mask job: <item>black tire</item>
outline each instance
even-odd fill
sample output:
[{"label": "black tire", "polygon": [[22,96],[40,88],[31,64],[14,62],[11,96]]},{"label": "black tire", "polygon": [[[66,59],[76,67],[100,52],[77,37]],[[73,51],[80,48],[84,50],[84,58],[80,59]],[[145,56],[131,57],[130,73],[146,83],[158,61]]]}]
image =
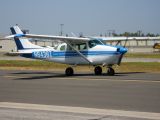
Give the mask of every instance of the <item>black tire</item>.
[{"label": "black tire", "polygon": [[73,68],[69,67],[68,67],[65,72],[66,76],[72,76],[74,73]]},{"label": "black tire", "polygon": [[107,74],[111,76],[114,76],[115,74],[115,72],[113,68],[108,68]]},{"label": "black tire", "polygon": [[94,67],[96,68],[94,69],[95,75],[101,75],[102,73],[102,68],[100,66],[96,66],[98,67]]}]

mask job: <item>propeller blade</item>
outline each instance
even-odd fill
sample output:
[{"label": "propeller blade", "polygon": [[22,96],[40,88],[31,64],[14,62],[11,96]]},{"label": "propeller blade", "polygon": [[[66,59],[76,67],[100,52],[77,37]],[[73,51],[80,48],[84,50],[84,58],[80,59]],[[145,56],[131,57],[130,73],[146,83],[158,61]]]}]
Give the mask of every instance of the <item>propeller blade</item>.
[{"label": "propeller blade", "polygon": [[124,54],[121,54],[119,60],[118,61],[118,65],[120,65]]}]

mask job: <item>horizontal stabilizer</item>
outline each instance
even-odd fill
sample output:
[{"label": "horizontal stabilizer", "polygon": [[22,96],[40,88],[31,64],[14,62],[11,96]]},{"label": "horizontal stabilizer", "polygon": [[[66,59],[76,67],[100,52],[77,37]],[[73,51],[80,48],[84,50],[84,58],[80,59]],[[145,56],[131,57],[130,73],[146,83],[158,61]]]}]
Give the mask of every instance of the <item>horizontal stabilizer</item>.
[{"label": "horizontal stabilizer", "polygon": [[13,38],[16,37],[24,37],[26,35],[24,34],[13,34],[15,35],[11,35],[4,37],[7,39]]},{"label": "horizontal stabilizer", "polygon": [[10,52],[6,54],[16,56],[26,54],[31,54],[31,52]]}]

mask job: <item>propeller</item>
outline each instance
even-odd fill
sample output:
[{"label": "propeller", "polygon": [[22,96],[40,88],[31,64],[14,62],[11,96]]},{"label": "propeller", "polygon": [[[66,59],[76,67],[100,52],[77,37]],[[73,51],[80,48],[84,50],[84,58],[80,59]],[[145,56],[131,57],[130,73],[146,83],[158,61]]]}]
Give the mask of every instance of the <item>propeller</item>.
[{"label": "propeller", "polygon": [[126,45],[128,40],[128,36],[127,36],[123,47],[119,48],[119,50],[121,53],[121,54],[118,61],[118,65],[120,65],[122,60],[123,56],[127,51]]}]

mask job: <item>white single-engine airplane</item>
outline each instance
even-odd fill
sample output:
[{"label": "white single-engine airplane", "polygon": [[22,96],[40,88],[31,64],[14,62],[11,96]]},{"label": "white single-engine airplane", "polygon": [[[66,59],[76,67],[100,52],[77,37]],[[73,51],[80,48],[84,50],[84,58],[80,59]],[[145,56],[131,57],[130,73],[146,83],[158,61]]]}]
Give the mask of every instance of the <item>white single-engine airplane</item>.
[{"label": "white single-engine airplane", "polygon": [[[17,25],[10,28],[13,35],[8,36],[5,38],[14,38],[18,50],[18,54],[19,54],[23,57],[29,58],[38,59],[55,62],[59,63],[68,64],[72,66],[79,65],[91,65],[95,67],[94,71],[96,75],[101,75],[102,73],[102,68],[99,66],[107,67],[108,72],[107,70],[108,75],[114,75],[115,73],[114,69],[111,67],[116,64],[120,65],[123,55],[127,52],[127,48],[124,47],[126,46],[116,46],[106,45],[105,42],[108,41],[119,41],[123,40],[144,39],[160,39],[159,37],[140,37],[142,38],[136,37],[112,37],[99,39],[97,38],[88,38],[74,37],[54,36],[44,35],[28,34],[24,34],[18,26]],[[42,47],[31,43],[27,38],[34,38],[46,40],[61,40],[63,43],[58,46],[54,48],[50,47]],[[71,76],[75,73],[72,67],[68,67],[67,69],[66,67],[65,73],[67,76]]]}]

